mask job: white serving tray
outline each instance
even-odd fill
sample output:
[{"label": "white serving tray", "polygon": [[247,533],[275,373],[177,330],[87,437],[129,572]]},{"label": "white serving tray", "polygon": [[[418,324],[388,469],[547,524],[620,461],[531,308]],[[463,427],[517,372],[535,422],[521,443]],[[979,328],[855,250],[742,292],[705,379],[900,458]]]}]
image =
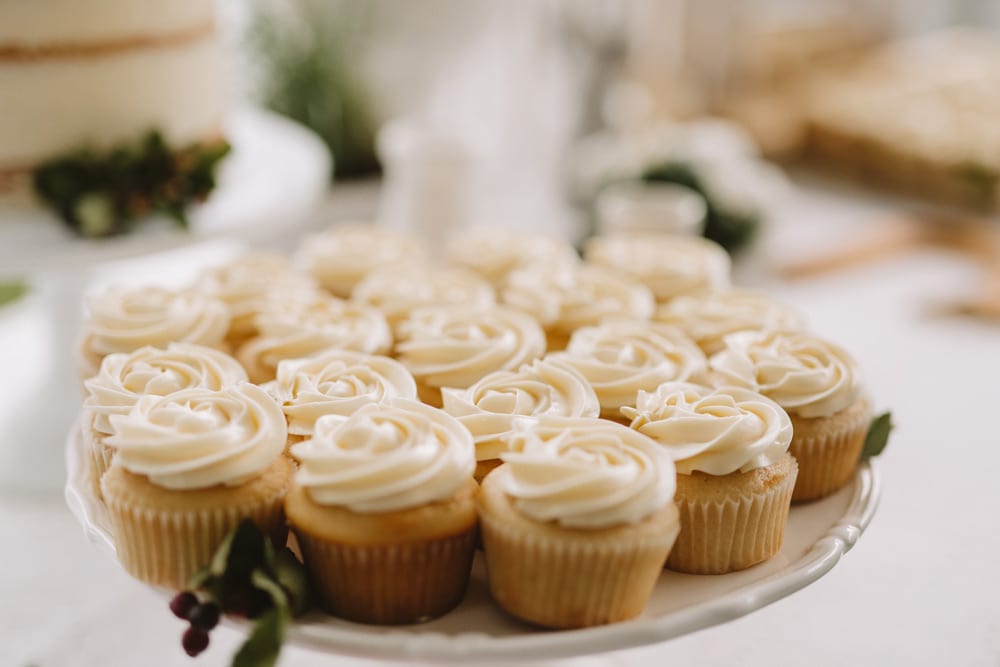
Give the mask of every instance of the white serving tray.
[{"label": "white serving tray", "polygon": [[[477,554],[467,595],[461,605],[442,618],[421,625],[398,627],[364,626],[314,612],[296,620],[287,633],[287,642],[322,651],[378,658],[417,659],[440,661],[490,661],[523,658],[539,659],[578,656],[657,643],[740,617],[798,591],[826,574],[858,540],[876,512],[880,491],[878,468],[870,461],[861,463],[851,484],[832,496],[813,503],[793,506],[781,551],[769,561],[744,571],[723,575],[685,575],[664,570],[643,615],[633,621],[574,631],[546,631],[529,626],[503,613],[489,598],[482,558]],[[70,509],[82,525],[90,539],[115,554],[106,511],[97,494],[95,480],[77,428],[72,429],[66,445],[68,476],[65,492]]]}]

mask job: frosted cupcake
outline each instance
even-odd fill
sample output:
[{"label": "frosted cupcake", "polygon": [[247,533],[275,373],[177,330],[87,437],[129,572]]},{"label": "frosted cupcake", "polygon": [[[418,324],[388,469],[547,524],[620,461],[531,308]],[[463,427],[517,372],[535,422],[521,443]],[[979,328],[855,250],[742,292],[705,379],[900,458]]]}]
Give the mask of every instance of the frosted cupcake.
[{"label": "frosted cupcake", "polygon": [[419,398],[431,406],[442,407],[442,387],[467,388],[494,371],[513,370],[541,356],[545,350],[545,338],[542,329],[532,317],[515,309],[499,306],[480,308],[454,306],[417,309],[399,325],[395,356],[416,378]]},{"label": "frosted cupcake", "polygon": [[104,439],[113,433],[110,419],[111,415],[127,415],[139,400],[146,395],[162,396],[187,388],[220,389],[247,381],[246,373],[240,364],[228,355],[215,349],[187,343],[171,343],[165,349],[145,347],[130,353],[117,353],[106,356],[102,361],[99,372],[84,383],[87,394],[84,404],[84,437],[89,446],[97,479],[108,469],[114,449],[104,445]]},{"label": "frosted cupcake", "polygon": [[669,557],[668,567],[681,573],[718,574],[744,569],[768,559],[780,550],[797,472],[796,460],[787,452],[792,436],[792,424],[787,414],[775,402],[750,390],[735,388],[714,389],[688,383],[666,383],[651,393],[640,391],[635,408],[623,408],[623,413],[632,419],[631,427],[656,441],[673,459],[678,471],[675,501],[680,511],[681,533]]},{"label": "frosted cupcake", "polygon": [[457,235],[448,242],[445,249],[445,258],[450,264],[473,271],[481,275],[497,288],[501,288],[512,271],[533,266],[574,265],[579,263],[579,258],[575,250],[566,242],[544,235],[493,229],[471,229]]},{"label": "frosted cupcake", "polygon": [[629,320],[610,320],[598,326],[582,328],[574,333],[565,352],[551,354],[546,358],[555,359],[576,369],[588,382],[594,390],[600,402],[601,417],[627,423],[621,412],[621,407],[634,406],[639,390],[651,391],[664,382],[677,381],[703,381],[706,377],[706,360],[700,349],[678,329],[650,322]]},{"label": "frosted cupcake", "polygon": [[807,333],[787,331],[764,333],[740,333],[725,338],[725,349],[710,357],[709,364],[715,383],[749,388],[775,400],[790,416],[794,428],[790,451],[800,465],[792,501],[810,500],[828,495],[845,485],[852,478],[870,423],[870,407],[863,393],[860,372],[853,358],[839,346]]},{"label": "frosted cupcake", "polygon": [[287,535],[281,503],[291,481],[291,463],[281,454],[286,442],[285,419],[274,400],[258,387],[245,383],[217,391],[201,388],[184,389],[164,396],[144,396],[127,415],[109,416],[114,434],[104,440],[116,452],[113,464],[101,479],[101,489],[108,511],[118,557],[127,572],[147,583],[178,589],[186,587],[191,574],[208,563],[226,535],[244,518],[250,518],[280,546]]},{"label": "frosted cupcake", "polygon": [[309,357],[334,349],[350,350],[370,354],[385,354],[390,351],[393,340],[389,327],[382,314],[372,308],[322,295],[311,295],[304,298],[294,298],[283,301],[271,301],[255,320],[259,334],[241,345],[236,352],[236,356],[246,369],[251,380],[256,383],[263,383],[275,378],[278,363],[283,360]]},{"label": "frosted cupcake", "polygon": [[234,347],[257,333],[255,319],[272,299],[282,300],[316,292],[318,285],[306,275],[295,271],[288,260],[280,255],[261,253],[251,253],[239,257],[231,261],[203,272],[196,284],[199,290],[224,302],[230,308],[231,320],[226,341]]},{"label": "frosted cupcake", "polygon": [[333,350],[310,358],[280,361],[278,365],[276,380],[266,385],[265,389],[279,402],[288,422],[288,441],[290,446],[312,436],[316,420],[326,415],[350,416],[363,406],[373,403],[385,403],[393,398],[418,399],[415,380],[403,365],[387,357],[370,355],[343,350]]},{"label": "frosted cupcake", "polygon": [[442,411],[411,401],[397,398],[384,405],[366,405],[346,420],[327,415],[317,421],[313,438],[292,447],[293,455],[302,463],[285,503],[289,524],[295,533],[320,606],[336,616],[363,623],[392,624],[413,623],[441,616],[459,603],[467,586],[477,535],[476,501],[478,487],[472,477],[475,461],[471,434]]},{"label": "frosted cupcake", "polygon": [[84,322],[78,357],[78,368],[82,380],[97,374],[102,359],[108,354],[133,351],[145,346],[164,347],[173,342],[189,342],[226,350],[225,339],[230,323],[229,308],[219,300],[192,290],[174,291],[156,287],[112,288],[99,295],[87,299],[87,315]]},{"label": "frosted cupcake", "polygon": [[725,336],[744,331],[761,331],[777,329],[797,330],[804,326],[804,320],[799,313],[761,293],[749,290],[731,290],[699,296],[680,296],[657,308],[654,320],[680,328],[699,345],[708,356],[723,349]]},{"label": "frosted cupcake", "polygon": [[421,307],[455,305],[477,308],[484,308],[495,304],[495,292],[488,282],[477,274],[463,269],[422,264],[411,264],[392,268],[384,268],[369,275],[352,291],[352,300],[379,309],[393,327],[409,316],[411,312]]},{"label": "frosted cupcake", "polygon": [[395,266],[405,263],[426,261],[427,254],[424,245],[413,237],[366,223],[340,223],[317,235],[309,237],[303,241],[297,254],[297,263],[301,265],[326,289],[337,297],[348,298],[355,286],[371,272],[380,268]]},{"label": "frosted cupcake", "polygon": [[475,476],[478,482],[501,463],[499,455],[507,449],[507,438],[512,435],[515,422],[526,417],[555,416],[597,418],[600,411],[598,399],[586,379],[570,366],[551,359],[537,360],[514,371],[497,371],[487,375],[465,390],[446,388],[442,390],[443,408],[471,432],[475,441],[477,464]]},{"label": "frosted cupcake", "polygon": [[680,529],[677,510],[672,501],[675,488],[675,469],[665,450],[644,435],[606,420],[544,417],[513,436],[510,451],[501,454],[504,463],[483,480],[479,511],[490,591],[495,601],[509,613],[534,624],[555,628],[578,628],[622,621],[638,616],[645,606]]},{"label": "frosted cupcake", "polygon": [[724,249],[716,243],[700,237],[660,234],[630,235],[624,236],[596,237],[589,240],[585,246],[584,257],[588,262],[616,270],[649,287],[658,302],[666,302],[678,296],[707,294],[729,288],[731,259]]},{"label": "frosted cupcake", "polygon": [[600,267],[581,264],[575,267],[554,265],[540,266],[514,271],[509,276],[501,295],[503,302],[531,314],[545,328],[549,351],[564,349],[571,334],[580,327],[593,326],[611,317],[647,320],[653,315],[654,303],[652,293],[640,283],[616,271]]}]

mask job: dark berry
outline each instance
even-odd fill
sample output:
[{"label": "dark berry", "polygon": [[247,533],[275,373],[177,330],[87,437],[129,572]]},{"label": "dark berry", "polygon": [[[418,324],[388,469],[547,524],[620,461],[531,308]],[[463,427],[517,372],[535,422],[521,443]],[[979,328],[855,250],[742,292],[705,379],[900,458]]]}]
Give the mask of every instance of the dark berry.
[{"label": "dark berry", "polygon": [[220,616],[219,606],[211,602],[207,602],[196,605],[189,613],[188,619],[193,627],[207,631],[213,629],[218,623]]},{"label": "dark berry", "polygon": [[197,656],[205,650],[209,643],[209,636],[206,631],[192,626],[185,631],[182,637],[182,645],[184,650],[188,656],[193,657]]},{"label": "dark berry", "polygon": [[183,620],[187,620],[191,612],[199,603],[198,599],[191,591],[184,591],[174,596],[169,603],[170,610],[175,616]]}]

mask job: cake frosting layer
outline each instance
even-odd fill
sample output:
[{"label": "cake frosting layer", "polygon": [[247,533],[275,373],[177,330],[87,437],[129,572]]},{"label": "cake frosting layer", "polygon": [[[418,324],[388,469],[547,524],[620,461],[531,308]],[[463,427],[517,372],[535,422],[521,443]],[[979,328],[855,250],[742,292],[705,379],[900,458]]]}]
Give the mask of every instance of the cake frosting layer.
[{"label": "cake frosting layer", "polygon": [[638,523],[670,502],[675,492],[675,468],[667,452],[646,436],[619,424],[599,419],[546,417],[538,421],[528,420],[511,436],[511,450],[500,455],[505,464],[491,475],[499,475],[504,492],[511,497],[514,507],[525,516],[541,522],[553,521],[565,527],[591,529]]},{"label": "cake frosting layer", "polygon": [[223,83],[221,53],[214,35],[210,30],[198,38],[181,43],[109,52],[96,56],[26,60],[0,58],[0,89],[3,93],[3,112],[0,116],[0,170],[29,170],[42,161],[85,146],[103,148],[135,140],[154,128],[172,145],[183,145],[215,138],[221,135],[221,123],[228,96]]},{"label": "cake frosting layer", "polygon": [[477,461],[495,459],[507,448],[504,438],[512,433],[515,422],[526,417],[554,416],[595,418],[599,416],[600,408],[597,397],[585,378],[570,366],[551,359],[543,359],[523,366],[515,371],[498,371],[489,374],[465,390],[447,388],[442,390],[444,410],[453,416],[472,433],[476,446]]},{"label": "cake frosting layer", "polygon": [[470,433],[443,411],[412,401],[397,398],[385,404],[374,404],[363,407],[346,420],[335,416],[326,416],[317,421],[312,439],[293,446],[292,453],[302,463],[295,479],[317,504],[345,507],[357,513],[379,513],[400,510],[448,499],[471,480],[475,464],[474,447]]},{"label": "cake frosting layer", "polygon": [[88,395],[84,402],[84,409],[94,415],[93,426],[97,432],[111,434],[110,415],[127,414],[143,395],[165,396],[178,390],[197,387],[217,390],[247,381],[246,372],[235,359],[216,349],[188,343],[171,343],[164,349],[146,346],[128,354],[122,353],[111,354],[104,358],[97,375],[84,381]]},{"label": "cake frosting layer", "polygon": [[738,333],[725,338],[725,348],[711,357],[708,361],[716,384],[740,386],[757,391],[774,400],[787,411],[802,418],[829,417],[854,404],[862,395],[862,381],[859,368],[852,356],[839,346],[809,333],[790,331]]},{"label": "cake frosting layer", "polygon": [[385,403],[396,397],[417,400],[417,388],[413,378],[403,365],[387,357],[369,355],[343,350],[335,350],[310,358],[279,361],[276,380],[264,387],[279,401],[288,420],[289,433],[293,435],[311,435],[318,418],[331,414],[348,417],[366,404]]},{"label": "cake frosting layer", "polygon": [[689,383],[662,384],[654,392],[639,392],[636,408],[623,407],[622,412],[632,420],[630,427],[650,437],[666,450],[674,461],[679,473],[688,475],[695,471],[716,475],[744,472],[774,464],[785,454],[791,442],[792,426],[789,416],[777,403],[753,391],[732,387],[715,389]]},{"label": "cake frosting layer", "polygon": [[267,470],[284,449],[287,438],[285,419],[277,403],[262,389],[248,382],[218,390],[192,388],[174,392],[162,397],[150,395],[142,397],[128,414],[110,416],[113,433],[104,443],[117,451],[115,463],[132,473],[147,476],[151,482],[164,488],[177,490],[206,488],[217,485],[240,485]]},{"label": "cake frosting layer", "polygon": [[0,3],[0,47],[108,43],[136,37],[155,38],[190,31],[213,23],[214,3],[203,0],[172,0],[168,2],[148,3],[125,0],[11,0]]}]

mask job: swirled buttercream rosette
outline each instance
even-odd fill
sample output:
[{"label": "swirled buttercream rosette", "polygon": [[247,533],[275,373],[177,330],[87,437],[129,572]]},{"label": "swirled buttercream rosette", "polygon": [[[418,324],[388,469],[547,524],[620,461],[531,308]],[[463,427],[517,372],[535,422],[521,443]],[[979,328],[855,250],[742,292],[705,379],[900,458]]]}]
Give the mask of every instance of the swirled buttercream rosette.
[{"label": "swirled buttercream rosette", "polygon": [[113,464],[101,479],[101,488],[108,510],[118,557],[129,574],[151,584],[183,588],[192,574],[206,563],[227,534],[244,518],[252,519],[280,545],[287,533],[281,504],[290,482],[291,464],[281,455],[286,438],[284,417],[275,401],[257,386],[244,383],[215,390],[200,388],[183,389],[164,396],[144,395],[127,415],[113,415],[109,418],[114,432],[104,442],[117,451]]},{"label": "swirled buttercream rosette", "polygon": [[228,351],[224,341],[230,322],[230,311],[222,301],[193,290],[176,291],[158,287],[113,288],[87,299],[87,310],[79,350],[78,365],[81,378],[85,379],[97,373],[104,355],[120,352],[130,352],[145,346],[164,347],[172,342],[190,342]]},{"label": "swirled buttercream rosette", "polygon": [[462,599],[469,576],[477,536],[476,503],[478,487],[472,477],[475,461],[471,434],[444,412],[418,402],[396,398],[385,403],[367,405],[346,419],[326,415],[317,421],[312,438],[292,447],[293,455],[301,461],[294,488],[285,502],[289,521],[297,537],[320,604],[331,613],[358,622],[386,624],[411,623],[445,614]]},{"label": "swirled buttercream rosette", "polygon": [[476,478],[479,482],[491,470],[500,464],[499,454],[507,450],[506,438],[512,434],[515,422],[523,417],[560,416],[569,417],[598,417],[600,409],[598,399],[586,379],[570,366],[551,359],[537,360],[514,371],[497,371],[487,375],[465,390],[446,388],[442,390],[443,408],[471,432],[475,441],[477,463]]},{"label": "swirled buttercream rosette", "polygon": [[861,375],[855,360],[840,346],[806,332],[779,330],[764,332],[745,332],[725,337],[725,348],[708,360],[714,383],[750,388],[774,400],[791,416],[793,435],[790,451],[800,468],[792,501],[810,500],[826,496],[844,486],[852,477],[869,427],[870,411],[868,400],[864,394]]},{"label": "swirled buttercream rosette", "polygon": [[370,354],[387,354],[391,348],[393,339],[387,323],[379,311],[369,307],[323,295],[311,295],[305,297],[272,302],[255,318],[259,334],[239,347],[235,355],[247,370],[252,382],[262,383],[275,379],[278,363],[286,359],[306,358],[331,350],[347,350]]},{"label": "swirled buttercream rosette", "polygon": [[586,627],[633,618],[642,611],[679,532],[678,512],[672,501],[675,486],[673,465],[666,453],[649,438],[620,424],[600,419],[543,417],[521,421],[510,441],[510,451],[500,454],[504,463],[484,478],[480,506],[481,527],[491,594],[504,609],[515,616],[543,626],[559,628]]},{"label": "swirled buttercream rosette", "polygon": [[730,387],[717,389],[686,383],[665,383],[652,392],[640,392],[636,408],[623,408],[623,412],[632,419],[631,428],[652,438],[674,460],[678,470],[676,500],[681,516],[681,534],[669,557],[668,566],[678,571],[706,574],[720,574],[749,567],[773,556],[781,547],[797,472],[796,461],[787,453],[792,436],[791,419],[777,403],[751,390]]}]

